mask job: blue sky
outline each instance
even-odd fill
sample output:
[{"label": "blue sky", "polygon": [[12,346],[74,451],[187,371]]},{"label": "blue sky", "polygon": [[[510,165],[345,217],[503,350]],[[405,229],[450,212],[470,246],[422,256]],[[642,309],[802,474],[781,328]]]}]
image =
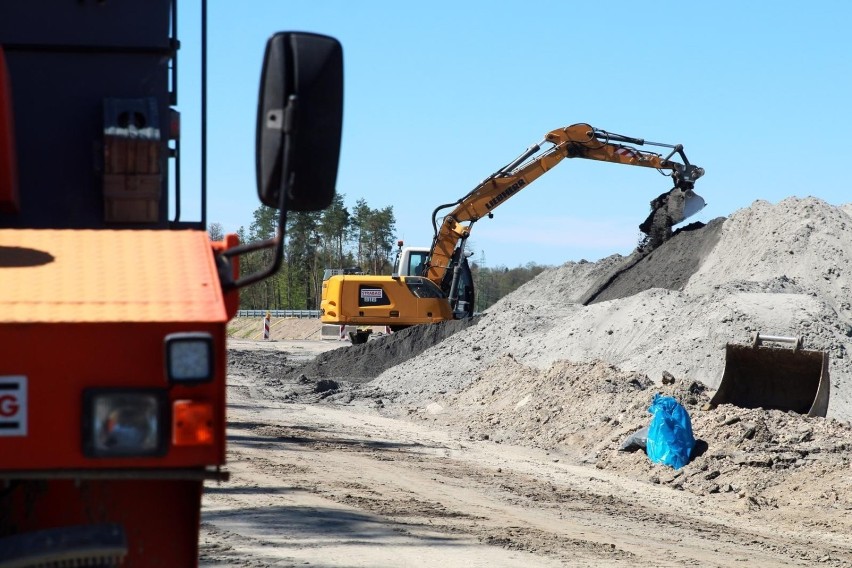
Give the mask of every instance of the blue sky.
[{"label": "blue sky", "polygon": [[[412,245],[431,244],[431,212],[438,204],[453,202],[554,128],[584,121],[600,129],[659,142],[683,144],[689,160],[707,171],[695,187],[709,205],[691,220],[710,221],[763,199],[774,203],[790,196],[816,196],[836,205],[852,201],[847,167],[852,129],[852,43],[848,35],[852,4],[845,1],[668,2],[470,1],[267,1],[209,2],[208,222],[220,222],[228,232],[250,224],[257,202],[254,169],[254,130],[260,65],[266,39],[276,31],[309,31],[336,36],[344,46],[345,90],[343,139],[337,189],[350,207],[362,197],[374,208],[394,206],[399,238]],[[487,265],[552,264],[630,253],[639,239],[638,224],[648,215],[649,201],[672,185],[654,170],[581,160],[565,160],[472,228],[471,245]],[[198,186],[198,34],[197,1],[181,3],[180,106],[183,118],[183,191]],[[192,217],[194,198],[183,201],[184,217]]]}]

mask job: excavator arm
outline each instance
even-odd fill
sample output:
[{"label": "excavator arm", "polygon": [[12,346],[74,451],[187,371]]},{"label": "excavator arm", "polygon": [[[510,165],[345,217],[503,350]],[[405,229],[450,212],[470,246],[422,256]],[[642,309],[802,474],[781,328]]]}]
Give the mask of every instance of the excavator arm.
[{"label": "excavator arm", "polygon": [[[441,205],[434,210],[432,218],[434,234],[430,257],[424,271],[424,275],[452,296],[465,245],[473,223],[485,216],[490,216],[494,209],[529,185],[566,158],[581,158],[656,169],[665,175],[671,176],[674,184],[670,199],[657,198],[652,204],[655,210],[664,210],[663,223],[676,224],[703,207],[703,200],[692,192],[696,180],[703,175],[704,170],[689,163],[681,146],[658,143],[611,133],[581,123],[554,130],[548,133],[543,141],[530,147],[517,158],[484,180],[465,196],[453,203]],[[663,147],[671,150],[667,156],[635,148],[644,145]],[[439,227],[437,219],[440,212],[449,208],[453,209],[444,216]],[[670,160],[676,153],[683,163]],[[450,281],[448,271],[452,268],[456,272]],[[550,147],[542,150],[542,145],[550,143]]]},{"label": "excavator arm", "polygon": [[[651,250],[671,235],[671,227],[702,208],[704,201],[692,192],[694,183],[705,171],[689,163],[681,146],[655,143],[598,130],[587,124],[576,124],[549,132],[541,142],[530,147],[517,158],[484,180],[458,201],[436,207],[432,217],[434,238],[425,267],[420,274],[383,276],[349,275],[333,276],[323,283],[321,320],[325,323],[343,325],[383,325],[396,329],[473,315],[474,297],[472,277],[466,259],[465,245],[473,224],[526,187],[566,158],[581,158],[655,169],[672,178],[674,188],[652,200],[652,213],[640,227],[648,236],[644,250]],[[637,148],[645,145],[668,148],[667,156]]]}]

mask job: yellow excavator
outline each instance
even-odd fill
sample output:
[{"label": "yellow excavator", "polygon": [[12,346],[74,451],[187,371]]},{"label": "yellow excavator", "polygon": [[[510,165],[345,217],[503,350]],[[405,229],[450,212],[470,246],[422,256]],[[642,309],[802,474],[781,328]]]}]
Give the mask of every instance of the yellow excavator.
[{"label": "yellow excavator", "polygon": [[[693,191],[695,181],[705,173],[703,169],[688,162],[682,146],[651,142],[608,132],[582,123],[553,130],[540,142],[529,147],[520,156],[489,176],[463,197],[455,202],[438,206],[432,214],[434,237],[428,257],[418,275],[402,275],[398,269],[391,275],[337,275],[325,280],[322,290],[321,317],[322,323],[361,326],[386,326],[396,330],[415,325],[468,317],[473,314],[474,290],[465,247],[474,223],[484,217],[492,217],[492,211],[566,158],[581,158],[655,169],[672,179],[674,187],[651,202],[653,212],[640,227],[647,235],[646,246],[653,248],[670,236],[672,227],[703,208],[705,201]],[[639,149],[635,146],[655,146],[671,149],[667,156]],[[438,214],[449,209],[439,224]],[[671,160],[676,154],[682,162]]]}]

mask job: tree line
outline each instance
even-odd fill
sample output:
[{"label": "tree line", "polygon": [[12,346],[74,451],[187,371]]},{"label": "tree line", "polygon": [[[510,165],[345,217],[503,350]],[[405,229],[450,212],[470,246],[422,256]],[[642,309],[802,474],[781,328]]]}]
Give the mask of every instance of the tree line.
[{"label": "tree line", "polygon": [[[345,194],[337,194],[329,209],[317,212],[288,212],[285,221],[286,230],[282,266],[276,275],[241,290],[240,309],[319,309],[323,274],[327,268],[358,268],[370,274],[388,274],[392,272],[396,243],[396,221],[392,206],[374,209],[363,199],[359,199],[350,211],[344,203]],[[548,267],[532,264],[512,269],[504,267],[489,268],[484,266],[484,255],[471,264],[476,292],[476,310],[480,312]],[[271,239],[275,236],[280,212],[262,205],[253,212],[253,221],[247,228],[241,226],[236,233],[242,243]],[[272,262],[273,249],[264,249],[240,256],[240,272],[245,275],[258,270]],[[221,223],[211,223],[208,230],[211,240],[222,240],[224,233]]]},{"label": "tree line", "polygon": [[[395,242],[396,221],[391,206],[373,209],[361,198],[350,211],[344,204],[345,195],[337,194],[332,203],[326,210],[315,212],[287,212],[285,222],[286,230],[282,266],[278,273],[267,279],[247,287],[241,291],[240,309],[319,309],[323,271],[327,268],[361,267],[364,271],[374,274],[389,274]],[[246,243],[274,238],[279,221],[280,211],[261,204],[253,213],[253,222],[246,228],[240,227],[237,234],[241,242]],[[242,275],[254,272],[271,262],[273,249],[265,249],[240,256],[240,268]],[[224,232],[220,223],[211,223],[208,232],[212,240],[221,240]]]},{"label": "tree line", "polygon": [[482,257],[480,260],[471,263],[471,271],[474,282],[475,293],[474,308],[476,312],[484,311],[500,299],[534,278],[549,267],[545,265],[539,265],[532,262],[515,268],[509,268],[505,266],[485,267]]}]

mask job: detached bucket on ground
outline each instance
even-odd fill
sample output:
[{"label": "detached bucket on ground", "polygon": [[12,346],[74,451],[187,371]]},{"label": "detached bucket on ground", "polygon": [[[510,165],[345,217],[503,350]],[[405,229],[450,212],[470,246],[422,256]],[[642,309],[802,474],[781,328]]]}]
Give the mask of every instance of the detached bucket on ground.
[{"label": "detached bucket on ground", "polygon": [[[727,344],[724,374],[718,389],[709,404],[714,407],[720,404],[731,404],[745,408],[776,409],[825,418],[828,406],[830,385],[829,381],[828,356],[827,352],[802,349],[802,338],[764,335],[757,333],[751,345]],[[764,342],[788,344],[788,347],[772,347],[763,345]]]}]

